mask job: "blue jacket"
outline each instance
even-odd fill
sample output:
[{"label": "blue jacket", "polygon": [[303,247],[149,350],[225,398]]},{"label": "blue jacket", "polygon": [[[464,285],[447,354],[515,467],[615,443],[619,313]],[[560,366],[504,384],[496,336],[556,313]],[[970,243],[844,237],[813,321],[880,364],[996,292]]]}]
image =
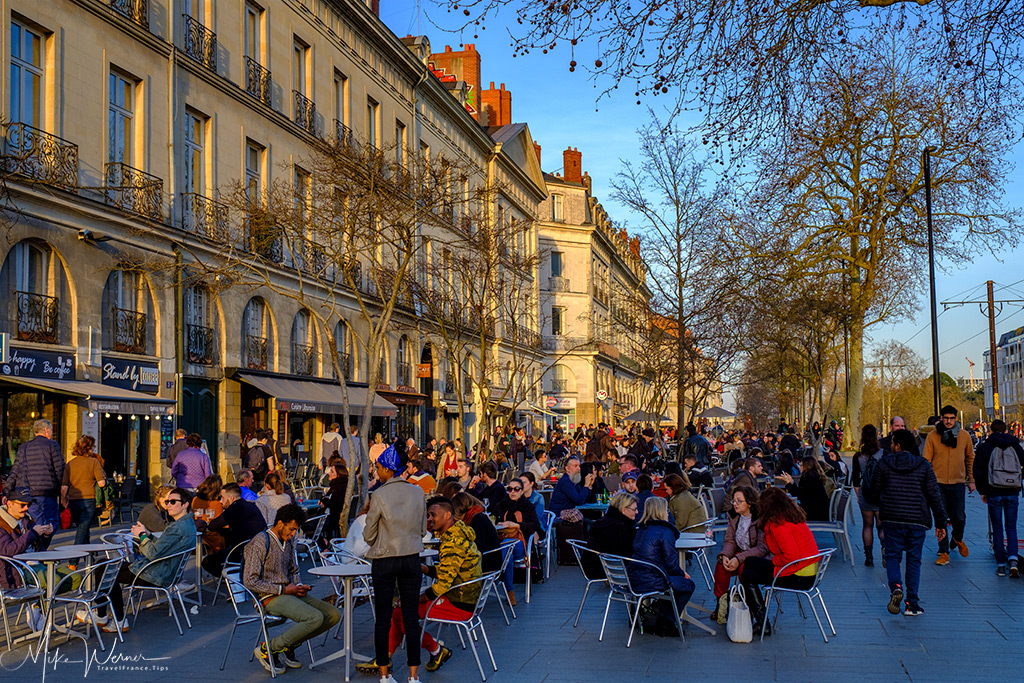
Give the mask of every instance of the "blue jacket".
[{"label": "blue jacket", "polygon": [[[129,569],[138,576],[145,565],[154,560],[196,547],[196,529],[193,516],[190,512],[181,518],[173,522],[164,530],[159,538],[148,538],[140,544],[138,551],[143,557],[135,561]],[[141,578],[157,586],[168,586],[174,579],[178,567],[176,562],[165,562],[154,566],[141,574]]]},{"label": "blue jacket", "polygon": [[556,484],[551,496],[549,510],[558,516],[565,509],[574,508],[585,503],[590,491],[589,487],[585,487],[581,484],[574,484],[571,480],[568,474],[563,474]]},{"label": "blue jacket", "polygon": [[33,496],[44,497],[58,497],[63,479],[65,461],[58,443],[41,435],[36,435],[33,439],[20,445],[11,471],[6,482],[6,489],[27,486]]},{"label": "blue jacket", "polygon": [[[680,567],[675,543],[679,536],[679,532],[673,524],[665,521],[651,520],[638,528],[633,544],[633,558],[651,563],[663,569],[670,576],[685,576],[684,570]],[[651,568],[633,563],[628,563],[629,576],[632,588],[637,592],[656,591],[668,588],[663,576]]]}]

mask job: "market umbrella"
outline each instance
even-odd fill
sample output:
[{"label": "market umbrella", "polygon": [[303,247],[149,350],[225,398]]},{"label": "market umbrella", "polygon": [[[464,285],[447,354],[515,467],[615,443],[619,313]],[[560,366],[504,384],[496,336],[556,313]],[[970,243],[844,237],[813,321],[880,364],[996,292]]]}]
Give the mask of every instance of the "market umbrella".
[{"label": "market umbrella", "polygon": [[[624,418],[624,421],[631,422],[653,422],[653,417],[656,417],[657,413],[652,413],[642,410],[637,410]],[[674,421],[669,416],[661,415],[659,422],[662,423],[671,423]]]},{"label": "market umbrella", "polygon": [[707,409],[697,416],[701,418],[717,419],[726,418],[733,418],[737,416],[733,413],[719,406],[715,406]]}]

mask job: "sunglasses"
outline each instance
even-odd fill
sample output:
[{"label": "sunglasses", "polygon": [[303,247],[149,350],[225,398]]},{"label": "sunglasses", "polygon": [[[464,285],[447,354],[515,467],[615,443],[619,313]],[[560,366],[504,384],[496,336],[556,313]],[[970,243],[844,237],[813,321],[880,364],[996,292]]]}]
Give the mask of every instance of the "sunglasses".
[{"label": "sunglasses", "polygon": [[167,499],[165,504],[173,504],[171,503],[178,504],[182,504],[184,500],[178,499]]},{"label": "sunglasses", "polygon": [[510,492],[517,491],[523,491],[522,487],[511,486],[509,486],[505,488]]}]

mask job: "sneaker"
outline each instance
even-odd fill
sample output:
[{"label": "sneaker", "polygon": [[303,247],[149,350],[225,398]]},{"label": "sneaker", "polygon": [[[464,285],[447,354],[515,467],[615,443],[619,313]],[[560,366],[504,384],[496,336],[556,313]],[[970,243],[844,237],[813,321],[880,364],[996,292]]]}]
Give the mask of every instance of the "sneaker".
[{"label": "sneaker", "polygon": [[1005,565],[997,565],[996,570],[996,576],[1001,577],[1007,577],[1007,570]]},{"label": "sneaker", "polygon": [[425,667],[428,672],[436,672],[452,655],[452,651],[448,648],[442,645],[436,654],[431,654],[428,662]]},{"label": "sneaker", "polygon": [[119,623],[116,618],[109,618],[107,622],[101,626],[101,630],[106,633],[116,633],[118,632],[125,633],[129,631],[129,627],[127,623],[127,618]]},{"label": "sneaker", "polygon": [[[380,666],[376,662],[374,658],[368,662],[358,663],[355,666],[357,672],[367,675],[379,675]],[[388,670],[390,676],[393,668],[389,665]]]},{"label": "sneaker", "polygon": [[1019,576],[1018,562],[1016,558],[1010,558],[1008,563],[1009,573],[1010,578],[1018,578]]},{"label": "sneaker", "polygon": [[899,614],[904,594],[902,588],[898,585],[892,589],[890,600],[888,606],[888,611],[894,615]]},{"label": "sneaker", "polygon": [[399,683],[390,673],[385,677],[380,677],[380,683]]},{"label": "sneaker", "polygon": [[924,611],[922,607],[919,604],[907,602],[904,611],[904,616],[918,616],[923,615]]},{"label": "sneaker", "polygon": [[264,642],[254,649],[254,654],[259,660],[262,666],[269,672],[276,674],[284,673],[285,669],[278,660],[277,654],[272,654],[268,653],[267,644]]},{"label": "sneaker", "polygon": [[517,606],[517,601],[516,596],[513,590],[508,590],[508,601],[511,606]]},{"label": "sneaker", "polygon": [[[78,609],[75,614],[75,618],[79,623],[91,625],[90,616],[90,612],[85,609]],[[93,614],[94,617],[97,624],[101,626],[105,625],[108,621],[110,617],[104,616],[103,617]]]},{"label": "sneaker", "polygon": [[27,615],[28,624],[31,630],[35,633],[41,633],[45,626],[45,615],[38,607],[30,606]]},{"label": "sneaker", "polygon": [[940,552],[936,560],[935,564],[940,566],[949,565],[950,561],[949,553],[942,553]]},{"label": "sneaker", "polygon": [[957,541],[952,539],[951,545],[957,549],[962,557],[969,557],[969,550],[967,545],[963,540]]},{"label": "sneaker", "polygon": [[303,665],[296,659],[295,648],[288,648],[286,649],[275,653],[278,657],[280,662],[284,664],[287,668],[298,669]]}]

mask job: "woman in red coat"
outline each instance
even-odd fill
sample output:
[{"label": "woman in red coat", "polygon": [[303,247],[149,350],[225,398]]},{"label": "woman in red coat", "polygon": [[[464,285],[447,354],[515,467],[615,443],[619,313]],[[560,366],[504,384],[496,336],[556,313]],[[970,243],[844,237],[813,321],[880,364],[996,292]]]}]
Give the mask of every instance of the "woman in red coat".
[{"label": "woman in red coat", "polygon": [[[797,589],[807,589],[813,585],[818,566],[817,561],[809,560],[786,567],[789,563],[816,555],[819,551],[812,533],[806,523],[806,514],[781,488],[769,488],[761,494],[757,504],[759,523],[763,526],[765,543],[772,554],[771,560],[761,557],[749,557],[745,560],[740,577],[754,618],[754,633],[759,631],[766,616],[764,603],[759,586],[771,584],[774,580],[776,586]],[[765,634],[771,633],[769,624]]]}]

